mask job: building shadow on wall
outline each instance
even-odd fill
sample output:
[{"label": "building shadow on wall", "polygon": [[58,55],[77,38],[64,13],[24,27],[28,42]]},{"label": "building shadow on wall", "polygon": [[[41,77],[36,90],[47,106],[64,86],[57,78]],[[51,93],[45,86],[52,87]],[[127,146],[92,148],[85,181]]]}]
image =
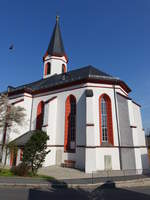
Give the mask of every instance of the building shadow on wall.
[{"label": "building shadow on wall", "polygon": [[150,195],[145,194],[129,190],[120,188],[116,188],[115,183],[110,181],[108,181],[104,184],[100,186],[93,190],[92,190],[89,188],[84,189],[78,188],[69,188],[66,183],[62,183],[55,181],[57,182],[53,182],[51,188],[46,190],[38,189],[30,189],[29,191],[28,200],[45,200],[54,199],[59,200],[57,199],[66,200],[93,200],[117,200],[115,199],[124,200],[129,200],[127,199],[134,200],[148,200],[150,199]]},{"label": "building shadow on wall", "polygon": [[148,154],[143,154],[141,155],[142,169],[144,169],[143,172],[143,174],[149,174],[150,176],[150,164],[148,156]]}]

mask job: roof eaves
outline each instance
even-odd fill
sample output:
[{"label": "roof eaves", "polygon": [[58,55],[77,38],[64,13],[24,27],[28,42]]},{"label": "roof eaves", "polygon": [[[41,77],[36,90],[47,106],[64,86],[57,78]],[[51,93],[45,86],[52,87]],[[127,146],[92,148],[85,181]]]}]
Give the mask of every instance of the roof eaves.
[{"label": "roof eaves", "polygon": [[120,78],[116,77],[109,76],[97,75],[89,74],[89,78],[95,78],[99,79],[112,80],[120,80]]}]

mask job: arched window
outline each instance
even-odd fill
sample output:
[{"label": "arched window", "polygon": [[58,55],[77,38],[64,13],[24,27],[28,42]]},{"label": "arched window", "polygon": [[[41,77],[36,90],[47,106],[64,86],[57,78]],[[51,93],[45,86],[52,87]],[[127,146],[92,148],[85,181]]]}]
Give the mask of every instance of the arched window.
[{"label": "arched window", "polygon": [[76,133],[76,100],[74,96],[73,95],[69,95],[71,96],[68,96],[65,104],[65,133],[64,150],[66,152],[75,152]]},{"label": "arched window", "polygon": [[66,68],[65,64],[62,64],[62,73],[65,73],[66,72]]},{"label": "arched window", "polygon": [[49,63],[46,63],[45,68],[45,75],[49,75],[51,72],[51,63],[47,62]]},{"label": "arched window", "polygon": [[36,125],[36,129],[39,130],[43,129],[42,128],[43,123],[44,111],[44,102],[42,101],[38,104],[37,111]]},{"label": "arched window", "polygon": [[99,108],[100,108],[99,110],[100,114],[99,112],[100,124],[100,140],[101,144],[104,143],[108,143],[113,145],[114,143],[113,139],[113,135],[112,118],[112,114],[111,101],[108,95],[104,94],[100,96],[99,101]]},{"label": "arched window", "polygon": [[102,142],[108,142],[108,133],[107,118],[107,113],[106,106],[106,102],[104,98],[102,98],[101,101],[101,122],[102,136]]}]

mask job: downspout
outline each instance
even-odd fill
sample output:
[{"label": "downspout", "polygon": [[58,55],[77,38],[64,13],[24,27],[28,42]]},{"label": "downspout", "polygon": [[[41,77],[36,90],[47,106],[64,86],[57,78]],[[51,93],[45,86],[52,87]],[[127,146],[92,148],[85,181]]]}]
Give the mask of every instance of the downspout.
[{"label": "downspout", "polygon": [[30,127],[29,131],[31,131],[32,121],[32,117],[33,105],[33,95],[32,97],[32,101],[31,108],[30,121]]},{"label": "downspout", "polygon": [[118,141],[119,153],[120,169],[122,170],[122,158],[121,153],[120,140],[119,126],[118,118],[118,114],[117,105],[116,95],[115,84],[113,87],[114,91],[114,95],[115,105],[116,121],[117,125]]}]

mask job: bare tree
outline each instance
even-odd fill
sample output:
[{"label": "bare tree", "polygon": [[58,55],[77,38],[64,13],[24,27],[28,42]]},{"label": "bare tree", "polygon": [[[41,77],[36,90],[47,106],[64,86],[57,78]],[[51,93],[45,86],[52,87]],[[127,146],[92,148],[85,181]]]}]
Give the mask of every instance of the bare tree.
[{"label": "bare tree", "polygon": [[15,123],[19,125],[22,125],[23,120],[25,116],[25,112],[24,114],[25,109],[22,107],[18,106],[14,106],[14,105],[9,103],[9,100],[7,95],[2,94],[0,97],[0,128],[4,128],[7,123],[8,128],[9,127],[11,127],[13,123]]},{"label": "bare tree", "polygon": [[1,94],[0,97],[0,127],[1,131],[0,133],[4,135],[2,135],[2,140],[1,151],[0,160],[2,159],[3,151],[6,141],[6,134],[8,129],[10,130],[12,127],[14,123],[18,125],[22,125],[24,121],[25,115],[25,109],[22,107],[18,106],[14,106],[14,105],[9,103],[9,99],[7,95],[5,94]]}]

